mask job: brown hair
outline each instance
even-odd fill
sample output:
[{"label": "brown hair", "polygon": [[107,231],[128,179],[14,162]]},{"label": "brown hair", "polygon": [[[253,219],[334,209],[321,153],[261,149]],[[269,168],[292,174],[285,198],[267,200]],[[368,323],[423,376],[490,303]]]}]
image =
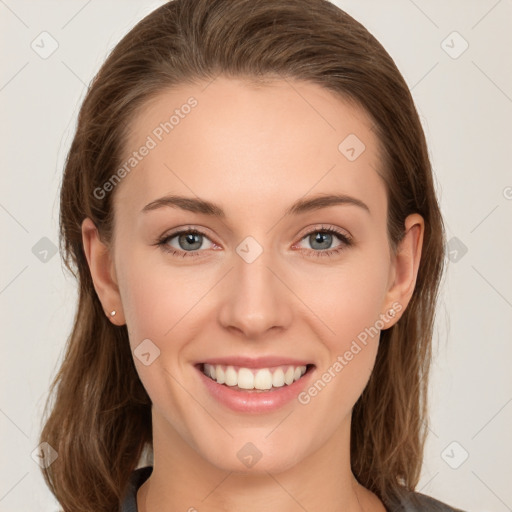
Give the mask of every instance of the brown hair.
[{"label": "brown hair", "polygon": [[406,216],[417,211],[425,220],[424,244],[415,289],[404,314],[394,326],[382,332],[374,372],[353,410],[351,434],[351,465],[357,480],[389,505],[403,489],[413,490],[419,479],[427,427],[427,392],[435,308],[444,262],[445,240],[444,228],[436,196],[424,133],[408,87],[390,56],[379,43],[360,23],[326,0],[175,0],[164,4],[138,23],[115,47],[93,81],[80,110],[76,132],[66,162],[61,192],[61,250],[67,267],[79,281],[79,303],[61,368],[53,381],[46,406],[41,442],[48,442],[58,453],[58,459],[43,471],[46,482],[66,511],[116,511],[145,446],[152,447],[151,403],[134,367],[126,326],[114,326],[106,316],[94,288],[82,245],[81,224],[86,216],[92,219],[106,244],[113,234],[113,192],[100,199],[92,193],[112,176],[120,164],[129,125],[150,98],[173,86],[213,79],[220,74],[254,81],[284,78],[313,82],[361,106],[371,116],[381,145],[382,173],[388,196],[388,238],[394,251],[402,238]]}]

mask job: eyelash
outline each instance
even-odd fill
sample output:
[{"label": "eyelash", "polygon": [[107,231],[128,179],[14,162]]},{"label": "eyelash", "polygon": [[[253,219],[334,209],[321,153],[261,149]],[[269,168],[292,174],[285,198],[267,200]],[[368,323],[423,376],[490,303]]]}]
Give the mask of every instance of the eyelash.
[{"label": "eyelash", "polygon": [[[331,227],[326,227],[322,226],[305,234],[300,240],[301,241],[313,234],[318,233],[327,233],[336,235],[342,243],[341,245],[334,249],[328,249],[317,251],[310,249],[305,251],[309,253],[313,253],[315,257],[331,257],[341,252],[347,248],[353,245],[352,238]],[[187,256],[198,257],[197,253],[202,252],[201,250],[191,251],[183,251],[170,248],[167,244],[170,240],[178,236],[183,235],[194,234],[201,235],[207,238],[209,237],[201,231],[194,228],[189,228],[167,235],[165,235],[157,240],[156,245],[162,248],[165,252],[177,257],[189,257]],[[304,252],[303,248],[300,252]]]}]

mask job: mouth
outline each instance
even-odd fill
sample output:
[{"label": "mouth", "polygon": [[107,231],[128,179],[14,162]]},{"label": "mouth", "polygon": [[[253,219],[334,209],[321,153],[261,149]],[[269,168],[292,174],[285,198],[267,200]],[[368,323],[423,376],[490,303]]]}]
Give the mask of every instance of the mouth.
[{"label": "mouth", "polygon": [[207,377],[218,384],[229,388],[234,391],[254,393],[274,392],[292,385],[296,382],[301,380],[315,368],[315,364],[283,364],[275,366],[261,367],[248,367],[222,364],[200,363],[195,366]]}]

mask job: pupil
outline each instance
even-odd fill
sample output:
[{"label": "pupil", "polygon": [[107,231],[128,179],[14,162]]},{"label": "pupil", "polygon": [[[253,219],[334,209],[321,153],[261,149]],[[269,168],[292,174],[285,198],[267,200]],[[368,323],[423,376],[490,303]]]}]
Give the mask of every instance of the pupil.
[{"label": "pupil", "polygon": [[201,247],[201,242],[196,241],[196,239],[201,235],[193,233],[188,233],[179,238],[183,238],[185,242],[185,245],[189,244],[192,245],[196,244],[196,247],[190,247],[189,245],[188,249],[196,250]]},{"label": "pupil", "polygon": [[[320,249],[325,249],[329,247],[330,243],[330,237],[332,237],[332,235],[328,233],[326,233],[318,232],[314,238],[316,239],[313,241],[320,243],[320,245],[324,244],[323,245]],[[322,241],[323,238],[323,243]]]}]

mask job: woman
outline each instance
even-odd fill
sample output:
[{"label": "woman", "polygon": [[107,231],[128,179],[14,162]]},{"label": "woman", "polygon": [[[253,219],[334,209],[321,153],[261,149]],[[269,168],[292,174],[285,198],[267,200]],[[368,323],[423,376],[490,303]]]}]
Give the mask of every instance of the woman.
[{"label": "woman", "polygon": [[66,164],[61,193],[61,237],[65,260],[80,282],[79,303],[65,358],[51,389],[54,397],[40,438],[58,451],[58,458],[43,471],[47,483],[66,511],[254,510],[363,511],[457,510],[414,491],[419,479],[427,424],[427,386],[436,299],[443,269],[444,233],[423,131],[407,86],[389,55],[361,24],[325,0],[175,0],[162,5],[131,30],[112,52],[94,80],[81,108],[77,129]]}]

